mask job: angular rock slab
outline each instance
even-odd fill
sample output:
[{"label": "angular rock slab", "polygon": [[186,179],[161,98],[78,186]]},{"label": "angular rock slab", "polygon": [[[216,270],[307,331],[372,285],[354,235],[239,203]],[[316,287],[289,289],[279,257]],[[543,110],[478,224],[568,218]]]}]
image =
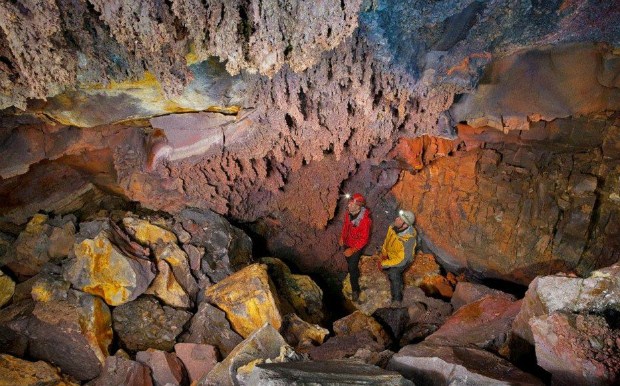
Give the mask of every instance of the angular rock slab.
[{"label": "angular rock slab", "polygon": [[190,384],[191,383],[196,382],[206,375],[218,363],[217,358],[217,350],[214,346],[202,344],[186,343],[177,343],[175,346],[175,352],[177,356],[181,361],[186,369]]},{"label": "angular rock slab", "polygon": [[21,232],[10,249],[5,257],[7,265],[14,273],[27,277],[35,275],[40,272],[43,265],[50,260],[47,249],[49,245],[49,236],[53,228],[47,222],[49,218],[43,214],[35,214],[30,220],[26,226],[25,230]]},{"label": "angular rock slab", "polygon": [[149,285],[155,277],[153,263],[144,259],[130,257],[123,254],[115,247],[107,237],[105,232],[101,232],[93,239],[86,239],[74,247],[75,259],[71,260],[65,269],[64,276],[67,281],[71,282],[73,286],[85,292],[102,297],[110,305],[117,306],[133,300],[146,291]]},{"label": "angular rock slab", "polygon": [[176,280],[189,295],[192,300],[195,300],[196,296],[199,291],[199,288],[195,278],[192,275],[190,266],[188,256],[177,244],[171,243],[163,244],[158,244],[153,250],[157,260],[165,260],[170,266]]},{"label": "angular rock slab", "polygon": [[111,317],[107,305],[99,298],[71,290],[66,300],[50,300],[46,302],[38,302],[26,301],[3,310],[0,314],[0,349],[22,355],[27,353],[29,357],[46,361],[60,367],[62,371],[78,380],[89,380],[99,375],[101,366],[108,354],[108,348],[112,341]]},{"label": "angular rock slab", "polygon": [[11,278],[7,276],[0,270],[0,307],[4,306],[7,303],[11,300],[15,291],[15,282]]},{"label": "angular rock slab", "polygon": [[533,345],[534,341],[529,324],[531,318],[562,310],[576,313],[581,312],[588,312],[600,314],[607,310],[620,311],[620,303],[616,300],[620,298],[620,263],[595,271],[586,279],[557,275],[538,277],[531,282],[524,297],[521,310],[513,322],[513,334]]},{"label": "angular rock slab", "polygon": [[267,264],[269,268],[268,272],[276,287],[282,301],[291,307],[290,312],[293,312],[309,323],[320,323],[323,319],[323,293],[320,287],[307,275],[302,275],[292,274],[287,265],[278,258],[262,258],[261,262]]},{"label": "angular rock slab", "polygon": [[580,315],[559,312],[532,318],[530,323],[535,343],[537,364],[552,374],[552,384],[565,385],[581,384],[586,385],[614,385],[620,383],[620,331],[611,329],[603,317],[592,315]]},{"label": "angular rock slab", "polygon": [[184,324],[192,317],[190,313],[165,306],[161,306],[155,299],[148,297],[143,297],[131,302],[127,303],[115,308],[112,313],[115,331],[126,348],[134,351],[145,350],[151,348],[166,351],[172,350],[176,341],[176,337],[182,333]]},{"label": "angular rock slab", "polygon": [[360,350],[366,350],[377,353],[383,351],[385,346],[377,342],[371,332],[363,330],[354,334],[331,337],[323,344],[308,351],[309,356],[314,360],[322,361],[348,358],[353,356]]},{"label": "angular rock slab", "polygon": [[243,341],[242,337],[232,330],[224,312],[208,303],[204,302],[199,305],[198,310],[191,319],[189,328],[185,334],[181,337],[181,341],[186,343],[207,344],[217,347],[222,357],[226,357],[237,345]]},{"label": "angular rock slab", "polygon": [[241,343],[221,362],[216,365],[207,376],[200,380],[199,385],[216,385],[220,386],[237,384],[237,370],[241,367],[255,360],[275,358],[280,355],[282,347],[289,347],[275,328],[268,324],[266,324],[257,330]]},{"label": "angular rock slab", "polygon": [[174,233],[159,226],[150,223],[149,221],[132,217],[127,217],[123,219],[123,224],[129,233],[142,244],[153,247],[158,243],[177,243],[178,241],[177,237]]},{"label": "angular rock slab", "polygon": [[487,295],[494,294],[507,297],[513,301],[517,299],[512,295],[488,287],[481,284],[466,282],[457,282],[454,293],[450,301],[455,311],[465,305],[476,301]]},{"label": "angular rock slab", "polygon": [[267,273],[267,266],[263,264],[253,264],[237,272],[205,290],[205,299],[224,311],[234,330],[245,338],[267,322],[277,329],[281,327],[282,319],[278,296]]},{"label": "angular rock slab", "polygon": [[160,260],[157,264],[158,272],[155,278],[145,293],[153,295],[169,306],[181,308],[188,308],[192,305],[189,296],[178,282],[172,272],[169,264],[164,260]]},{"label": "angular rock slab", "polygon": [[147,366],[151,369],[151,373],[155,386],[178,385],[185,384],[185,372],[182,364],[175,353],[170,353],[158,350],[150,349],[146,351],[141,351],[136,354],[136,361],[137,361]]},{"label": "angular rock slab", "polygon": [[27,361],[4,354],[0,354],[0,385],[5,386],[37,386],[44,385],[67,386],[77,386],[78,384],[72,382],[65,378],[59,373],[58,369],[42,361],[34,362]]},{"label": "angular rock slab", "polygon": [[488,352],[476,348],[435,346],[422,343],[422,344],[406,346],[393,356],[386,369],[397,371],[408,379],[414,380],[417,384],[438,386],[451,385],[543,385],[541,381],[529,374],[522,372],[507,361]]},{"label": "angular rock slab", "polygon": [[435,332],[426,338],[425,342],[441,346],[461,346],[474,345],[481,348],[497,351],[504,345],[511,329],[512,324],[521,307],[521,301],[514,301],[502,294],[487,295],[479,300],[462,307],[446,320],[444,324]]},{"label": "angular rock slab", "polygon": [[335,360],[333,361],[313,361],[278,363],[264,363],[256,366],[248,379],[247,385],[367,385],[414,386],[413,382],[405,378],[397,372],[384,370],[378,367],[351,361]]},{"label": "angular rock slab", "polygon": [[106,358],[101,374],[98,377],[87,384],[89,386],[106,386],[115,385],[122,386],[153,386],[150,368],[141,363],[117,356],[114,356]]}]

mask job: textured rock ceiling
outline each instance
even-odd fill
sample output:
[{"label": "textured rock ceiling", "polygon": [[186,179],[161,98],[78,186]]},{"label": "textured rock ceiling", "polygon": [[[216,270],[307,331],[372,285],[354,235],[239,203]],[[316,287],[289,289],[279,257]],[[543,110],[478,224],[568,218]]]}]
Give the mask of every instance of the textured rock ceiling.
[{"label": "textured rock ceiling", "polygon": [[[385,193],[397,182],[402,164],[391,161],[397,140],[427,135],[455,140],[457,122],[507,131],[528,129],[532,122],[619,110],[620,104],[620,7],[613,1],[558,0],[424,1],[294,1],[250,0],[242,1],[196,0],[148,1],[56,0],[0,1],[0,140],[2,151],[0,162],[1,220],[21,224],[36,210],[68,211],[110,192],[151,208],[175,212],[186,206],[208,208],[242,222],[253,222],[255,231],[268,239],[272,250],[297,258],[309,270],[331,259],[330,245],[335,245],[339,196],[345,189],[365,192],[376,210],[376,239],[380,239],[397,203]],[[413,193],[399,189],[399,201],[410,202]]]}]

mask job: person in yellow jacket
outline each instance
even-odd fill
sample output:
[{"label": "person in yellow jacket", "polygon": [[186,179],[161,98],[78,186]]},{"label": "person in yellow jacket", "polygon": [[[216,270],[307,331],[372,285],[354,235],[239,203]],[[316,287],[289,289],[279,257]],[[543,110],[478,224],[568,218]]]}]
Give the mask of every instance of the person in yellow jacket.
[{"label": "person in yellow jacket", "polygon": [[381,255],[380,268],[387,271],[390,282],[392,302],[402,302],[403,281],[402,274],[406,270],[413,260],[417,241],[417,233],[413,226],[415,220],[415,216],[412,212],[400,210],[398,216],[388,230],[387,234],[382,247]]}]

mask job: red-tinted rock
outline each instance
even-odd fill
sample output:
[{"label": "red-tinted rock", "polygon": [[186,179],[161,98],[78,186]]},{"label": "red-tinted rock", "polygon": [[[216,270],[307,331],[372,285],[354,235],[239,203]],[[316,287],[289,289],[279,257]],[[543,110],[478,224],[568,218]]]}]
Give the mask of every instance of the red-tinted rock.
[{"label": "red-tinted rock", "polygon": [[146,351],[141,351],[136,354],[136,360],[150,368],[153,380],[155,386],[165,386],[169,384],[179,385],[184,383],[185,373],[183,366],[176,354],[150,349]]},{"label": "red-tinted rock", "polygon": [[372,317],[366,315],[359,311],[357,311],[334,322],[333,327],[336,336],[352,336],[362,331],[366,331],[372,334],[374,340],[385,348],[390,344],[390,337],[379,323]]},{"label": "red-tinted rock", "polygon": [[210,371],[217,363],[217,350],[214,346],[202,344],[186,343],[177,343],[174,348],[177,356],[181,361],[184,367],[187,372],[190,383],[196,382]]},{"label": "red-tinted rock", "polygon": [[385,349],[386,346],[376,341],[376,337],[369,331],[363,330],[351,335],[337,336],[330,338],[320,346],[312,348],[308,353],[311,359],[318,361],[337,359],[343,359],[354,356],[356,352],[361,349],[367,349],[373,352],[379,352]]},{"label": "red-tinted rock", "polygon": [[457,310],[464,305],[471,303],[485,296],[490,294],[502,296],[506,296],[507,299],[516,300],[514,296],[501,291],[492,289],[481,284],[477,284],[468,282],[457,282],[454,293],[451,299],[451,303],[454,309]]},{"label": "red-tinted rock", "polygon": [[552,374],[552,384],[563,385],[585,384],[590,385],[615,385],[620,379],[620,331],[611,329],[603,317],[594,315],[555,312],[548,315],[532,318],[529,323],[531,327],[535,344],[537,363]]},{"label": "red-tinted rock", "polygon": [[124,358],[117,355],[106,358],[103,368],[100,375],[87,384],[89,386],[109,386],[113,385],[124,386],[153,386],[153,381],[151,375],[151,371],[149,367],[141,363]]}]

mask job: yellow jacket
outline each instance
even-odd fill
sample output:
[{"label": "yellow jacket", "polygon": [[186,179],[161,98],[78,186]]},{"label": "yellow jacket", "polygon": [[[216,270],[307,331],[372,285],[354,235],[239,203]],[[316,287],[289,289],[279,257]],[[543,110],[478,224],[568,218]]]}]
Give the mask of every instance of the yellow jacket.
[{"label": "yellow jacket", "polygon": [[382,268],[401,267],[413,261],[416,246],[417,231],[411,226],[398,233],[390,226],[383,244],[381,254],[383,258],[387,257],[387,259],[381,261]]}]

